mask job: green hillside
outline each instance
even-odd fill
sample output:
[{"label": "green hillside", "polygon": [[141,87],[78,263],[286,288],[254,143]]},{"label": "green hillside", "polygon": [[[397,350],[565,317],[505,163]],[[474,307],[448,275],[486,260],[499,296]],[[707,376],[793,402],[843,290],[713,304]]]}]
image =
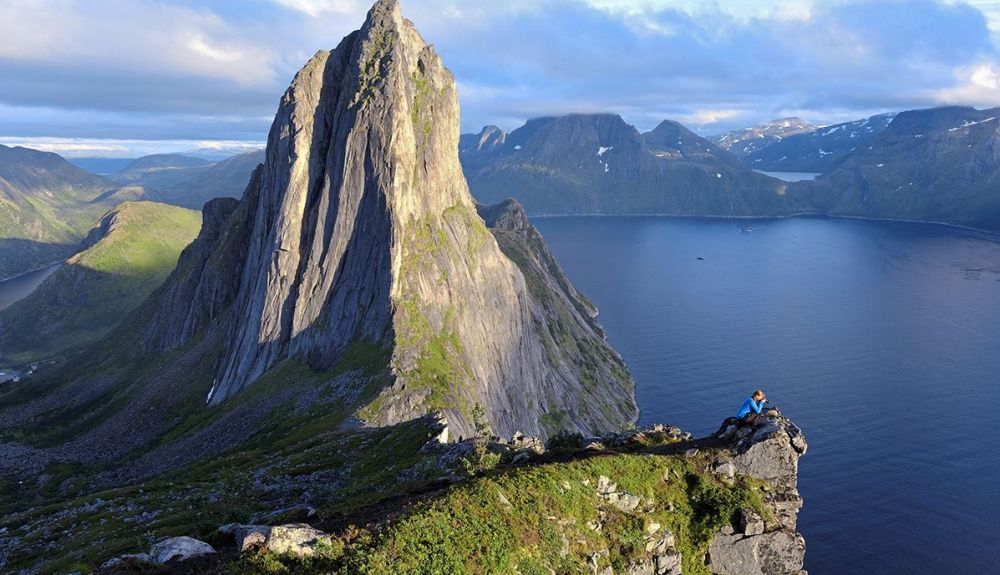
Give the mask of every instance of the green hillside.
[{"label": "green hillside", "polygon": [[0,279],[5,279],[54,263],[70,256],[78,249],[79,242],[102,214],[124,201],[141,199],[146,192],[140,187],[119,185],[74,166],[58,155],[20,147],[0,146]]},{"label": "green hillside", "polygon": [[0,361],[18,364],[65,354],[100,339],[162,283],[175,266],[181,250],[193,240],[200,227],[200,212],[151,202],[126,202],[106,214],[88,237],[89,247],[69,259],[65,266],[48,278],[30,295],[0,313]]}]

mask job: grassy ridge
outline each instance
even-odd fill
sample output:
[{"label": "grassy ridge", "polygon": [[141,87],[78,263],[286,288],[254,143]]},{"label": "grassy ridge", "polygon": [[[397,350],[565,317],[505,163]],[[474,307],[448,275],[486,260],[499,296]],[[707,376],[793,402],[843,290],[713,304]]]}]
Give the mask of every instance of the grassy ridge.
[{"label": "grassy ridge", "polygon": [[107,233],[97,242],[68,260],[65,266],[46,279],[32,294],[0,313],[0,358],[7,363],[25,363],[69,353],[96,341],[108,333],[126,314],[134,309],[160,285],[175,266],[181,250],[193,240],[200,228],[200,212],[149,202],[126,202],[108,213],[101,221],[107,226]]},{"label": "grassy ridge", "polygon": [[139,188],[119,188],[116,184],[72,165],[58,155],[25,148],[0,146],[0,280],[57,262],[73,254],[76,246],[100,215],[126,199],[134,199],[145,193]]},{"label": "grassy ridge", "polygon": [[[706,461],[675,456],[618,454],[497,471],[457,486],[420,503],[400,517],[383,519],[360,526],[348,527],[313,557],[303,559],[260,552],[243,556],[227,569],[232,575],[338,574],[537,573],[582,573],[591,571],[584,567],[598,551],[598,569],[611,566],[617,574],[625,571],[628,566],[648,555],[647,544],[654,537],[648,534],[667,529],[675,536],[677,550],[682,553],[684,573],[708,574],[703,558],[713,535],[724,525],[732,522],[739,508],[754,508],[766,515],[759,485],[745,477],[730,486],[720,482],[706,471]],[[595,492],[599,476],[610,477],[621,489],[644,498],[648,503],[632,513],[616,509]]]}]

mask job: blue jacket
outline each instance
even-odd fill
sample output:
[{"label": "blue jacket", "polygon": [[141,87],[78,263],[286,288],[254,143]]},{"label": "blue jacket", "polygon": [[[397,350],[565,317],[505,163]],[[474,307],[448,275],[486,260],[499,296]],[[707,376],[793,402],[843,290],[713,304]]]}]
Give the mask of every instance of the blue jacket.
[{"label": "blue jacket", "polygon": [[741,406],[737,415],[738,418],[742,418],[752,411],[757,414],[761,413],[765,403],[763,400],[758,403],[752,397],[748,397]]}]

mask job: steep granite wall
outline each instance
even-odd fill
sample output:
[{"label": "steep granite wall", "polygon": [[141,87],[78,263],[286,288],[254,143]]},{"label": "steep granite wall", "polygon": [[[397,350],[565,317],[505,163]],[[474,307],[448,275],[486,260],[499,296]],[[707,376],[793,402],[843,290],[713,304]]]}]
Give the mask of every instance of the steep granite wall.
[{"label": "steep granite wall", "polygon": [[461,435],[473,433],[472,413],[481,405],[493,430],[506,436],[516,431],[545,435],[564,428],[588,433],[619,428],[636,419],[632,382],[618,355],[607,346],[590,305],[571,287],[520,210],[511,212],[520,225],[514,230],[500,226],[491,235],[471,198],[458,159],[459,115],[454,78],[392,0],[376,3],[362,29],[346,37],[333,52],[318,52],[296,76],[282,100],[270,133],[265,159],[226,225],[214,224],[185,256],[156,316],[161,319],[143,337],[147,351],[165,351],[183,345],[204,327],[226,325],[228,336],[209,404],[220,406],[286,359],[302,360],[315,370],[329,370],[358,345],[388,349],[391,383],[359,412],[368,422],[381,425],[402,421],[435,410],[445,411]]}]

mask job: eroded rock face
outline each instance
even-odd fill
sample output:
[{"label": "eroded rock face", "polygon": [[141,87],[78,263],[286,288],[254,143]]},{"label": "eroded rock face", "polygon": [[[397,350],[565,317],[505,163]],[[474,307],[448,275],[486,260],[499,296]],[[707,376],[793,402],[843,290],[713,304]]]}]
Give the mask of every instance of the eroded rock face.
[{"label": "eroded rock face", "polygon": [[758,514],[751,510],[742,510],[736,526],[728,526],[715,536],[710,546],[707,560],[712,573],[719,575],[796,575],[802,572],[805,552],[805,540],[796,530],[796,516],[803,503],[797,489],[798,459],[807,451],[807,444],[799,428],[774,409],[761,426],[755,427],[734,423],[723,427],[715,436],[730,443],[728,448],[720,451],[720,466],[731,466],[737,474],[747,475],[766,482],[770,488],[765,495],[765,503],[775,518],[773,524],[766,524]]},{"label": "eroded rock face", "polygon": [[727,535],[719,533],[713,540],[709,549],[709,566],[713,574],[720,575],[780,575],[801,573],[805,551],[805,541],[801,535],[791,531],[779,530],[750,537],[736,533]]},{"label": "eroded rock face", "polygon": [[[391,424],[440,409],[458,437],[474,433],[470,412],[480,404],[494,432],[508,437],[516,431],[543,436],[562,428],[588,433],[620,428],[637,417],[631,378],[592,317],[596,312],[569,284],[522,213],[504,208],[510,219],[524,219],[517,228],[506,227],[494,237],[477,212],[458,161],[458,108],[454,78],[401,12],[396,0],[382,0],[373,7],[363,27],[343,40],[334,51],[317,53],[299,72],[284,96],[269,135],[265,163],[256,171],[244,197],[224,225],[184,255],[173,282],[165,288],[164,326],[143,338],[151,352],[175,348],[209,326],[227,325],[228,335],[209,403],[216,406],[248,387],[283,359],[296,358],[319,370],[331,369],[358,341],[392,350],[388,366],[393,381],[362,414],[370,424]],[[516,263],[500,249],[522,238],[530,257]],[[214,233],[214,249],[201,249]]]}]

